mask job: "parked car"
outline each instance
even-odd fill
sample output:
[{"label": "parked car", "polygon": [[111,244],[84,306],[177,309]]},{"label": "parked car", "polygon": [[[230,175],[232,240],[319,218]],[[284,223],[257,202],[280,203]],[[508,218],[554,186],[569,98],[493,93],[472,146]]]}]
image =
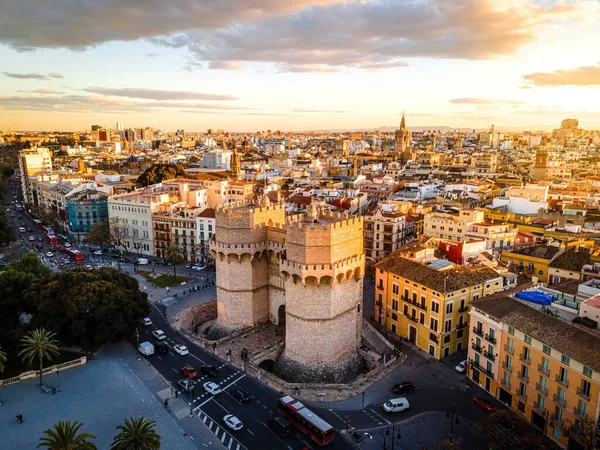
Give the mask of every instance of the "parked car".
[{"label": "parked car", "polygon": [[44,239],[40,236],[38,236],[37,239],[39,242],[42,242],[43,240]]},{"label": "parked car", "polygon": [[221,389],[219,385],[214,382],[207,382],[203,384],[204,389],[209,393],[213,395],[217,395],[217,394],[221,393]]},{"label": "parked car", "polygon": [[150,318],[146,317],[142,319],[142,323],[144,326],[148,326],[152,325],[152,322]]},{"label": "parked car", "polygon": [[181,373],[182,373],[184,377],[191,379],[195,379],[198,377],[198,373],[192,366],[188,365],[185,366],[181,368]]},{"label": "parked car", "polygon": [[383,408],[386,412],[390,413],[395,412],[401,412],[407,410],[410,406],[409,402],[406,398],[403,397],[399,398],[391,399],[384,403]]},{"label": "parked car", "polygon": [[95,255],[101,256],[103,254],[102,250],[96,250],[92,253]]},{"label": "parked car", "polygon": [[48,251],[47,253],[46,251],[46,256],[49,257],[53,257],[54,255],[52,252]]},{"label": "parked car", "polygon": [[194,270],[201,271],[205,269],[207,267],[204,265],[197,265],[197,264],[190,267]]},{"label": "parked car", "polygon": [[68,242],[67,241],[64,245],[65,248],[70,248],[72,245]]},{"label": "parked car", "polygon": [[240,431],[243,427],[243,423],[235,416],[231,414],[227,414],[229,415],[225,415],[223,419],[226,425],[230,428],[235,431]]},{"label": "parked car", "polygon": [[178,344],[173,347],[173,350],[181,356],[186,355],[189,353],[188,349],[186,346],[180,345]]},{"label": "parked car", "polygon": [[241,403],[246,403],[250,402],[251,398],[250,399],[250,394],[242,388],[237,388],[231,395]]},{"label": "parked car", "polygon": [[191,389],[192,389],[194,385],[192,381],[188,379],[182,379],[178,381],[178,385],[182,388],[183,391],[187,392]]},{"label": "parked car", "polygon": [[202,373],[210,377],[217,377],[219,372],[217,368],[212,365],[203,365],[201,368]]},{"label": "parked car", "polygon": [[36,248],[41,249],[43,248],[43,244],[41,242],[37,242],[39,243],[36,243]]},{"label": "parked car", "polygon": [[148,265],[148,259],[146,258],[138,258],[136,262],[137,262],[138,265]]},{"label": "parked car", "polygon": [[22,233],[26,232],[26,227],[25,229],[22,225],[20,228],[19,226],[19,232]]},{"label": "parked car", "polygon": [[415,387],[413,383],[409,381],[405,381],[395,385],[392,388],[393,393],[397,394],[401,394],[414,391]]},{"label": "parked car", "polygon": [[186,269],[190,269],[193,265],[192,263],[187,263],[185,266]]},{"label": "parked car", "polygon": [[35,241],[35,237],[33,236],[29,236],[28,240],[31,241]]},{"label": "parked car", "polygon": [[455,368],[456,371],[460,373],[465,373],[467,364],[467,360],[463,360],[465,361],[460,362]]},{"label": "parked car", "polygon": [[480,397],[474,397],[473,399],[474,403],[478,406],[485,410],[486,412],[491,413],[495,411],[496,407],[490,402]]},{"label": "parked car", "polygon": [[155,330],[151,332],[153,333],[152,334],[156,339],[161,340],[166,339],[166,337],[165,333],[161,330]]}]

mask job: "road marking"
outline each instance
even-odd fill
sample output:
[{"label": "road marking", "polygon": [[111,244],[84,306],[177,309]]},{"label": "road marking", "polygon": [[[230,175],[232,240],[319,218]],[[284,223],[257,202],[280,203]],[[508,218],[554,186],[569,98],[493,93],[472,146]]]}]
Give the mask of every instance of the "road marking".
[{"label": "road marking", "polygon": [[190,353],[188,354],[191,356],[202,363],[205,364],[205,362],[196,356]]},{"label": "road marking", "polygon": [[250,434],[254,436],[254,433],[249,429],[246,430],[250,433]]},{"label": "road marking", "polygon": [[230,412],[223,406],[218,402],[217,402],[215,398],[214,402],[218,405],[228,414],[230,414]]},{"label": "road marking", "polygon": [[223,388],[222,389],[222,390],[226,390],[227,389],[240,380],[246,376],[246,374],[244,374],[238,378]]},{"label": "road marking", "polygon": [[227,436],[226,432],[224,431],[223,435],[221,439],[221,442],[224,443]]},{"label": "road marking", "polygon": [[234,441],[232,440],[230,440],[228,447],[229,450],[231,450],[232,445]]},{"label": "road marking", "polygon": [[371,409],[370,411],[382,420],[386,422],[389,425],[393,424],[391,422],[382,416],[377,412],[375,410]]},{"label": "road marking", "polygon": [[176,373],[178,373],[178,371],[174,368],[171,369]]},{"label": "road marking", "polygon": [[158,355],[157,354],[157,358],[162,361],[162,358]]}]

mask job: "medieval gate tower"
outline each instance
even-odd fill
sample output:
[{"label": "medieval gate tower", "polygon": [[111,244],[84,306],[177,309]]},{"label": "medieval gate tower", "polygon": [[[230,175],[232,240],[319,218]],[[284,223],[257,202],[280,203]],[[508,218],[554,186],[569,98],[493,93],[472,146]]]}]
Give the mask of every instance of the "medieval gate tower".
[{"label": "medieval gate tower", "polygon": [[[363,226],[362,217],[350,218],[346,215],[318,210],[313,203],[306,215],[286,216],[283,204],[271,205],[265,196],[259,206],[222,206],[216,210],[216,232],[211,243],[211,251],[216,261],[218,318],[212,334],[216,337],[270,320],[275,322],[285,320],[286,330],[285,349],[276,364],[276,372],[288,380],[345,381],[354,377],[360,369],[361,363],[356,350],[360,343],[364,265],[364,258],[362,234]],[[282,319],[282,307],[286,311]]]}]

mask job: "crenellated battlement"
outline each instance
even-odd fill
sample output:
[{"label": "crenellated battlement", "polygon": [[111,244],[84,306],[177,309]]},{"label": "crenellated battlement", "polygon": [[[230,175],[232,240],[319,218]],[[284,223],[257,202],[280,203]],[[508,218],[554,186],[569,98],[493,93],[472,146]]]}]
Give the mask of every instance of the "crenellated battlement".
[{"label": "crenellated battlement", "polygon": [[237,201],[219,205],[215,209],[215,216],[223,218],[241,217],[258,213],[266,213],[270,211],[277,212],[285,211],[285,206],[283,202],[272,204],[268,206],[257,206],[249,202]]}]

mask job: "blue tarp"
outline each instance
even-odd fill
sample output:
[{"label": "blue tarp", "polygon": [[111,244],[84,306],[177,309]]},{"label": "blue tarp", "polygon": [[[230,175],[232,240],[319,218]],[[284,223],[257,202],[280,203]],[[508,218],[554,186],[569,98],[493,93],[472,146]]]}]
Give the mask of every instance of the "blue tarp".
[{"label": "blue tarp", "polygon": [[520,299],[538,304],[545,305],[551,305],[553,297],[551,295],[538,291],[521,291],[516,294],[516,297]]}]

